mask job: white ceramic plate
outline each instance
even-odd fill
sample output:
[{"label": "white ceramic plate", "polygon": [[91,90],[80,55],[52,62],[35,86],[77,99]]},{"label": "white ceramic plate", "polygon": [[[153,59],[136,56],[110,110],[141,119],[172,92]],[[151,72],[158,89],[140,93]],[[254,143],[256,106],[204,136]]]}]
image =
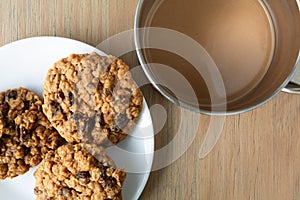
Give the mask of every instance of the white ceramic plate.
[{"label": "white ceramic plate", "polygon": [[[87,44],[77,41],[69,39],[56,37],[36,37],[17,41],[4,46],[0,47],[0,92],[10,88],[16,88],[21,86],[30,89],[35,92],[41,97],[43,84],[47,71],[52,65],[55,62],[62,58],[67,56],[72,53],[89,53],[95,51],[99,54],[105,55],[106,54]],[[133,200],[138,199],[145,186],[148,179],[152,164],[154,147],[154,133],[149,110],[144,100],[143,110],[138,121],[137,125],[132,132],[130,137],[128,137],[117,146],[107,151],[115,161],[118,167],[123,167],[128,172],[126,180],[124,183],[123,196],[123,200]],[[27,173],[16,178],[0,181],[0,200],[9,200],[13,199],[32,200],[36,198],[33,192],[35,181],[33,174],[36,169],[32,169]]]}]

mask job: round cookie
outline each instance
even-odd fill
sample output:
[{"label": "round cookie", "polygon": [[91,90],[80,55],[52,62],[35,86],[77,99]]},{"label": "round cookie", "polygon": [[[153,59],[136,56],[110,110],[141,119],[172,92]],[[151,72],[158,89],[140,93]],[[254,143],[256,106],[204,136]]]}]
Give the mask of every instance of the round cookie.
[{"label": "round cookie", "polygon": [[68,199],[81,200],[85,199],[114,200],[118,200],[122,199],[122,186],[127,174],[124,171],[116,169],[114,163],[107,155],[103,148],[90,145],[77,144],[75,145],[65,145],[60,147],[55,151],[50,151],[39,166],[34,175],[36,179],[36,186],[34,190],[38,200],[50,199],[70,200]]},{"label": "round cookie", "polygon": [[9,90],[0,93],[0,179],[12,178],[25,173],[29,170],[29,168],[37,165],[41,162],[45,153],[52,149],[55,149],[61,145],[64,141],[50,123],[46,117],[42,112],[42,102],[37,95],[27,89],[21,88]]},{"label": "round cookie", "polygon": [[116,144],[127,136],[132,128],[135,124],[142,109],[143,96],[135,84],[129,72],[129,67],[121,60],[113,56],[100,56],[95,53],[89,54],[73,54],[57,62],[49,69],[46,80],[44,84],[44,103],[43,108],[44,112],[52,124],[65,139],[71,143],[83,143],[107,145]]}]

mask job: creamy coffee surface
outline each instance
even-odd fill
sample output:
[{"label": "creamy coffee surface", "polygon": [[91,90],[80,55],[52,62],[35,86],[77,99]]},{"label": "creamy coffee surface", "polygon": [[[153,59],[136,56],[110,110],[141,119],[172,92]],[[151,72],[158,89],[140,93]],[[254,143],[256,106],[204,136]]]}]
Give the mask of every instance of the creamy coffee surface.
[{"label": "creamy coffee surface", "polygon": [[[185,34],[192,38],[206,50],[214,61],[218,68],[224,81],[228,101],[233,101],[245,95],[261,81],[267,71],[272,59],[275,45],[274,30],[271,18],[265,6],[259,0],[160,0],[155,2],[152,12],[147,19],[146,26],[167,28],[175,30]],[[173,53],[155,49],[145,49],[143,53],[147,62],[161,63],[169,66],[175,69],[187,78],[196,93],[200,104],[206,104],[210,102],[210,97],[207,87],[203,78],[192,65],[183,58]],[[152,68],[152,72],[157,79],[166,80],[166,84],[177,84],[166,74],[161,73]],[[178,91],[184,95],[184,90]]]}]

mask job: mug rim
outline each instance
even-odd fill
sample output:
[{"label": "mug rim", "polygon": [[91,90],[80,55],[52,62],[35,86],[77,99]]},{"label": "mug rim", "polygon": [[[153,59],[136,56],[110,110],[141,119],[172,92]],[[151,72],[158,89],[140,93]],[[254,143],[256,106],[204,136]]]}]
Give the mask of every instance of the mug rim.
[{"label": "mug rim", "polygon": [[[229,111],[216,111],[212,110],[210,111],[203,109],[199,108],[195,108],[195,107],[184,102],[179,101],[171,95],[161,86],[156,84],[153,76],[147,65],[143,55],[142,54],[140,42],[139,37],[139,29],[138,25],[140,21],[140,17],[142,5],[145,0],[139,0],[136,11],[134,21],[134,39],[136,52],[142,68],[146,76],[155,89],[167,99],[171,102],[181,107],[197,113],[203,114],[211,116],[228,116],[240,114],[253,110],[263,105],[271,100],[284,89],[284,88],[292,79],[295,74],[297,69],[300,68],[300,49],[298,52],[298,56],[294,65],[290,73],[282,84],[267,98],[260,102],[246,108]],[[297,5],[300,10],[300,0],[296,0]]]}]

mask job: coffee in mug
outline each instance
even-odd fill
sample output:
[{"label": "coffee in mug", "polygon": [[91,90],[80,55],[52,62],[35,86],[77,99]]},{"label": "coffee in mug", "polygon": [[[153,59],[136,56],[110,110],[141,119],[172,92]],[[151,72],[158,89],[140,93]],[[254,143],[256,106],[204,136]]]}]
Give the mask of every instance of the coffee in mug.
[{"label": "coffee in mug", "polygon": [[[295,69],[297,60],[299,55],[300,37],[299,29],[300,23],[299,8],[296,1],[280,0],[276,1],[252,0],[152,0],[148,1],[140,1],[136,24],[137,28],[144,27],[160,27],[177,31],[190,37],[205,49],[215,63],[222,77],[226,93],[227,109],[219,112],[241,112],[256,107],[270,97],[288,82],[288,80]],[[159,49],[144,48],[138,52],[143,63],[159,63],[172,67],[185,77],[191,85],[196,94],[200,112],[209,113],[211,109],[211,98],[208,87],[203,77],[189,61],[175,53]],[[160,73],[159,69],[152,68],[147,70],[147,75],[157,80],[165,80],[165,85],[172,85],[177,80],[172,80],[167,73]],[[166,89],[162,93],[172,98],[177,98]],[[146,38],[136,37],[139,42]],[[191,108],[196,103],[190,102]],[[185,91],[178,91],[184,94]]]}]

